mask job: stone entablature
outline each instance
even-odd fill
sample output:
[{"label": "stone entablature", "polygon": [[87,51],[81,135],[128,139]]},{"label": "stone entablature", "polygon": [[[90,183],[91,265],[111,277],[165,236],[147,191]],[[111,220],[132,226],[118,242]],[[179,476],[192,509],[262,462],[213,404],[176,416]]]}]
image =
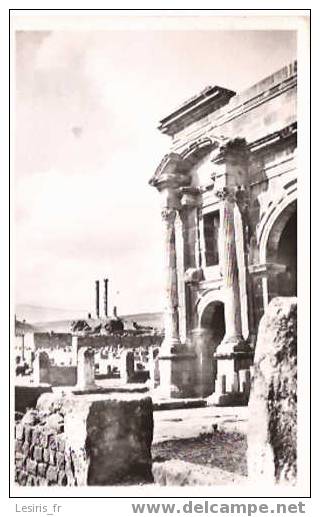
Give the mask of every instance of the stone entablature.
[{"label": "stone entablature", "polygon": [[[205,137],[222,139],[231,137],[233,131],[237,130],[237,137],[244,136],[249,144],[265,135],[266,131],[259,132],[259,127],[254,123],[260,121],[248,119],[248,115],[255,109],[255,118],[258,113],[262,113],[262,119],[266,119],[262,125],[264,128],[269,127],[268,133],[272,133],[297,121],[296,102],[297,74],[297,63],[293,62],[255,85],[236,95],[224,106],[208,115],[200,121],[195,121],[183,130],[174,134],[172,150],[180,153],[193,142]],[[284,108],[287,108],[287,121],[284,125]],[[263,113],[268,102],[268,113]],[[286,98],[279,103],[279,96]],[[282,114],[279,109],[280,103]]]}]

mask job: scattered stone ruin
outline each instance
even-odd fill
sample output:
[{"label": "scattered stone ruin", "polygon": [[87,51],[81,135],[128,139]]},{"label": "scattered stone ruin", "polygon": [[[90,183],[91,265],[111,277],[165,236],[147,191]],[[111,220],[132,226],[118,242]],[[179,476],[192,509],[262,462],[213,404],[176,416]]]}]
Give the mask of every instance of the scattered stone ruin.
[{"label": "scattered stone ruin", "polygon": [[152,481],[152,472],[151,447],[153,431],[152,399],[144,394],[130,393],[117,393],[103,394],[99,393],[73,394],[66,395],[46,394],[40,397],[35,410],[29,410],[15,428],[15,480],[18,485],[26,486],[70,486],[132,484]]}]

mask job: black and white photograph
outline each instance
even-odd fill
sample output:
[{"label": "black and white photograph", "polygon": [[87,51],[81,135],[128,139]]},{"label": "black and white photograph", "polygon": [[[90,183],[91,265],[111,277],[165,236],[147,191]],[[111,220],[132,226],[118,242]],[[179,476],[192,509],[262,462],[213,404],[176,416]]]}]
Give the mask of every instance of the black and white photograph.
[{"label": "black and white photograph", "polygon": [[203,13],[138,12],[76,11],[63,14],[13,11],[10,16],[11,76],[11,244],[11,337],[10,350],[12,411],[11,491],[17,496],[70,496],[138,493],[159,496],[174,488],[177,493],[235,496],[308,496],[310,451],[308,439],[309,370],[308,311],[308,164],[304,133],[309,106],[304,101],[307,95],[309,20],[306,10],[297,15],[266,15]]}]

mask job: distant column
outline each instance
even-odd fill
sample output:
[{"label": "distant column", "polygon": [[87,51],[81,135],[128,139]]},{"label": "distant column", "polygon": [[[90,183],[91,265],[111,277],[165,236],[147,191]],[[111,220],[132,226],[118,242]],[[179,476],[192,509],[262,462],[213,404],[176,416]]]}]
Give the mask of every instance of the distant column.
[{"label": "distant column", "polygon": [[95,284],[96,286],[96,317],[99,318],[100,316],[100,291],[99,280],[96,280]]},{"label": "distant column", "polygon": [[108,317],[108,278],[104,279],[104,316],[107,317]]}]

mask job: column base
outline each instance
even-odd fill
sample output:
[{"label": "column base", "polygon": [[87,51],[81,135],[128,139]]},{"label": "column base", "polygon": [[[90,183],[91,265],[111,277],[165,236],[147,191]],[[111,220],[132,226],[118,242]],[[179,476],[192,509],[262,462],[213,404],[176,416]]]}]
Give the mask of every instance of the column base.
[{"label": "column base", "polygon": [[248,405],[249,397],[249,393],[239,392],[229,392],[224,394],[220,393],[214,393],[206,398],[207,406],[228,406],[230,407],[235,406],[244,406]]},{"label": "column base", "polygon": [[172,338],[174,337],[167,338],[165,337],[161,345],[159,352],[159,358],[162,356],[166,356],[177,353],[177,352],[181,346],[181,342],[179,338]]},{"label": "column base", "polygon": [[242,357],[249,356],[251,357],[253,353],[252,349],[248,343],[244,339],[241,335],[234,335],[236,336],[231,336],[223,339],[223,340],[218,347],[214,355],[215,359],[222,359],[226,358],[231,359],[241,355]]},{"label": "column base", "polygon": [[180,351],[165,353],[161,346],[159,357],[160,384],[153,393],[160,398],[166,399],[175,398],[185,398],[194,397],[194,364],[195,354],[187,352]]},{"label": "column base", "polygon": [[253,362],[253,351],[249,344],[240,336],[234,336],[224,340],[219,346],[214,356],[217,360],[217,379],[215,385],[215,391],[210,401],[213,405],[230,406],[234,406],[247,405],[249,398],[251,380],[250,373],[250,368]]}]

